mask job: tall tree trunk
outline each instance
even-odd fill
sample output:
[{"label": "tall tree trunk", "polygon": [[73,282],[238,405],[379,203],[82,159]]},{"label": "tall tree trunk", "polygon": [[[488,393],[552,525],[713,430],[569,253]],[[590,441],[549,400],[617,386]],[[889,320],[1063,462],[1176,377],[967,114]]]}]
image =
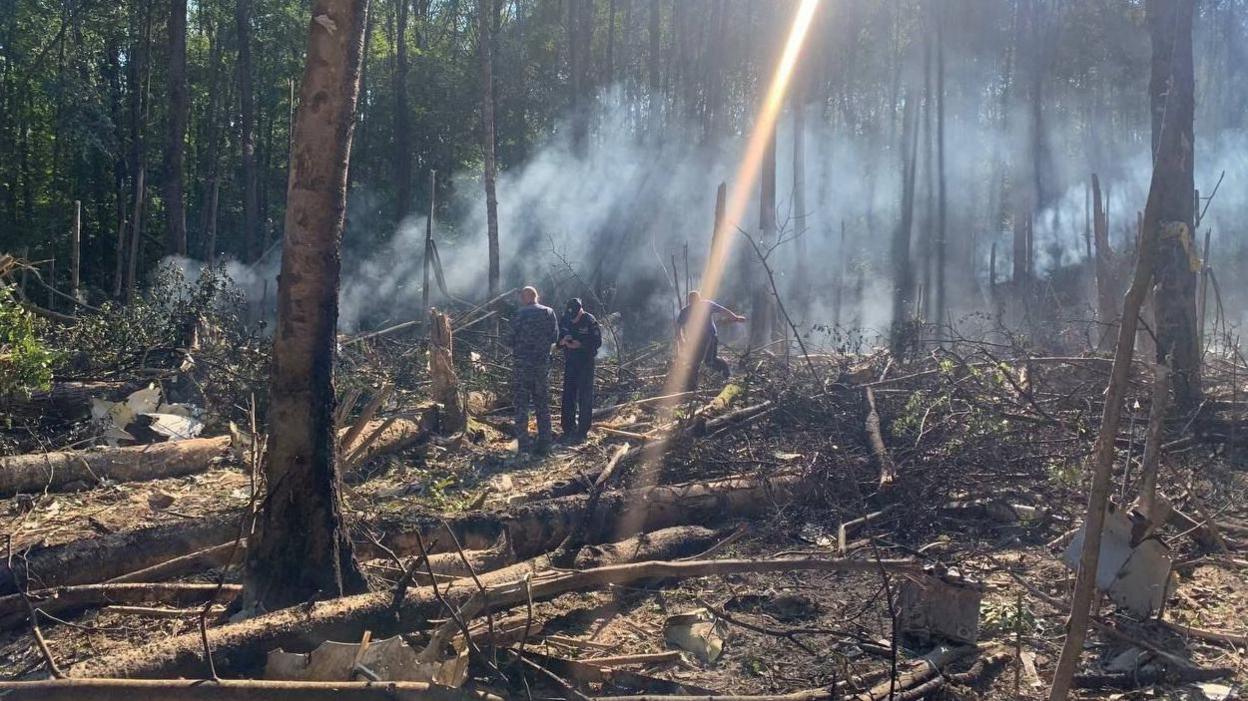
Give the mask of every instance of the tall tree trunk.
[{"label": "tall tree trunk", "polygon": [[[773,123],[763,158],[760,176],[760,229],[759,248],[766,253],[773,244],[776,236],[776,131]],[[753,272],[749,277],[752,298],[749,340],[751,348],[763,347],[773,339],[774,321],[774,302],[760,261],[751,261],[750,268]]]},{"label": "tall tree trunk", "polygon": [[610,87],[614,79],[615,49],[615,31],[617,4],[617,0],[609,0],[608,11],[607,35],[606,50],[605,69],[602,83],[607,86]]},{"label": "tall tree trunk", "polygon": [[495,116],[493,86],[493,46],[494,35],[489,10],[492,0],[478,0],[478,21],[482,74],[482,107],[484,171],[483,177],[486,200],[488,254],[488,298],[493,299],[499,294],[500,274],[500,258],[496,185],[495,141]]},{"label": "tall tree trunk", "polygon": [[186,72],[187,64],[187,0],[170,0],[170,12],[168,22],[168,59],[167,74],[169,99],[168,138],[165,161],[166,248],[168,253],[185,256],[187,252],[187,241],[184,188],[184,167],[185,137],[190,106]]},{"label": "tall tree trunk", "polygon": [[201,208],[199,214],[199,230],[202,236],[202,254],[208,262],[214,260],[215,246],[215,231],[211,232],[211,242],[209,229],[210,219],[216,216],[211,200],[219,191],[217,180],[222,146],[219,141],[222,131],[218,117],[221,99],[222,69],[221,53],[222,47],[220,27],[214,24],[208,30],[209,51],[208,66],[209,75],[202,141],[199,146],[197,162],[202,193]]},{"label": "tall tree trunk", "polygon": [[[1166,290],[1161,280],[1176,253],[1168,248],[1190,228],[1190,220],[1176,219],[1176,215],[1193,208],[1191,172],[1192,163],[1191,36],[1193,4],[1185,0],[1148,0],[1147,11],[1154,38],[1153,91],[1154,107],[1158,104],[1159,90],[1170,93],[1170,103],[1161,116],[1155,112],[1153,171],[1147,203],[1142,218],[1135,271],[1124,304],[1113,365],[1096,446],[1085,521],[1085,533],[1065,639],[1049,695],[1050,701],[1065,701],[1082,652],[1095,591],[1103,527],[1116,449],[1115,445],[1133,356],[1140,311],[1151,283],[1157,281],[1156,291]],[[1186,76],[1188,89],[1186,99],[1179,80],[1170,81],[1166,76]],[[1189,380],[1200,381],[1197,373],[1189,376]],[[1181,264],[1187,265],[1185,253]]]},{"label": "tall tree trunk", "polygon": [[945,99],[944,20],[943,5],[935,4],[937,37],[936,46],[936,92],[935,96],[937,108],[936,118],[937,178],[938,193],[937,198],[935,300],[933,319],[937,324],[945,324],[947,311],[946,270],[948,253],[947,230],[947,184],[946,161]]},{"label": "tall tree trunk", "polygon": [[289,180],[272,372],[269,456],[265,467],[268,493],[254,546],[249,544],[244,596],[250,610],[273,609],[303,602],[315,596],[334,597],[366,588],[341,519],[341,479],[337,467],[333,372],[340,272],[340,246],[345,217],[350,147],[358,95],[367,0],[315,0],[295,130],[295,154]]},{"label": "tall tree trunk", "polygon": [[[1166,355],[1171,357],[1176,405],[1183,410],[1193,409],[1201,399],[1200,356],[1196,309],[1197,272],[1200,266],[1195,238],[1193,138],[1194,86],[1192,35],[1194,4],[1188,0],[1148,0],[1147,10],[1152,42],[1152,61],[1150,87],[1152,119],[1152,138],[1155,169],[1161,169],[1163,158],[1171,160],[1163,172],[1160,212],[1163,231],[1158,258],[1154,294],[1158,363],[1165,363]],[[1162,131],[1172,128],[1181,136],[1173,147],[1177,153],[1163,153]]]},{"label": "tall tree trunk", "polygon": [[237,30],[240,107],[240,140],[243,177],[243,259],[250,262],[259,258],[259,208],[255,148],[255,106],[253,92],[253,70],[251,50],[251,9],[253,0],[236,0],[235,17]]},{"label": "tall tree trunk", "polygon": [[912,334],[911,325],[915,280],[910,252],[913,223],[914,193],[917,168],[917,149],[918,141],[917,116],[913,91],[908,91],[905,100],[901,136],[901,144],[904,155],[902,161],[902,195],[900,219],[890,246],[890,257],[893,270],[893,311],[890,344],[894,354],[900,355],[909,347]]},{"label": "tall tree trunk", "polygon": [[1097,296],[1097,319],[1100,325],[1097,347],[1100,352],[1108,352],[1112,350],[1115,336],[1114,329],[1118,322],[1119,278],[1117,274],[1117,261],[1109,242],[1109,232],[1108,217],[1103,204],[1101,187],[1097,175],[1092,174],[1092,218]]},{"label": "tall tree trunk", "polygon": [[410,4],[410,0],[395,0],[396,18],[395,53],[395,65],[393,74],[395,146],[393,154],[396,195],[396,223],[402,220],[411,207],[413,181],[410,117],[407,92],[408,76],[407,32]]},{"label": "tall tree trunk", "polygon": [[650,129],[652,135],[658,131],[662,112],[661,108],[662,102],[661,98],[660,71],[659,67],[661,40],[661,6],[659,0],[650,0],[648,19],[649,24],[648,33],[649,50],[647,56],[647,66],[649,89],[649,97],[648,101]]},{"label": "tall tree trunk", "polygon": [[[804,313],[808,310],[810,299],[807,237],[808,233],[807,216],[804,131],[805,131],[805,90],[799,89],[794,92],[791,107],[793,114],[793,215],[796,258],[795,265],[795,288],[797,292],[797,312]],[[806,84],[799,73],[799,86]]]},{"label": "tall tree trunk", "polygon": [[590,51],[595,10],[594,0],[579,0],[570,3],[569,11],[568,36],[570,63],[569,69],[572,81],[572,143],[575,152],[583,155],[587,145],[590,113],[588,95],[591,90],[589,77]]},{"label": "tall tree trunk", "polygon": [[113,297],[120,299],[124,285],[126,200],[125,195],[126,159],[122,146],[125,142],[125,131],[123,119],[120,55],[120,46],[111,38],[106,48],[107,58],[107,74],[110,87],[110,115],[113,121],[115,138],[119,146],[113,161],[113,183],[117,238],[115,248],[113,287]]},{"label": "tall tree trunk", "polygon": [[[141,215],[143,203],[145,182],[144,117],[146,112],[144,78],[148,71],[149,45],[148,23],[150,10],[145,2],[134,8],[131,23],[132,42],[127,60],[127,69],[129,125],[129,169],[131,183],[130,210],[130,238],[128,242],[119,242],[119,248],[125,251],[125,284],[114,289],[119,299],[130,299],[134,293],[138,266],[137,255],[142,227]],[[119,233],[119,239],[125,234]]]}]

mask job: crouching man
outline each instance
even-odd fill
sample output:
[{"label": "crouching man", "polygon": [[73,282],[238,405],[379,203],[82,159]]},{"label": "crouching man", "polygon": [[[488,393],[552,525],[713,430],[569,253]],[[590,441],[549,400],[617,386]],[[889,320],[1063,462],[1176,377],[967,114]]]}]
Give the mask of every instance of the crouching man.
[{"label": "crouching man", "polygon": [[[518,442],[518,452],[534,452],[540,455],[548,452],[552,439],[552,426],[549,397],[549,376],[551,356],[554,344],[559,340],[559,325],[554,310],[540,304],[537,289],[527,285],[519,293],[521,306],[512,317],[507,341],[513,352],[512,390],[515,414],[515,431]],[[536,415],[538,433],[536,445],[532,446],[528,426],[528,411],[531,403]]]}]

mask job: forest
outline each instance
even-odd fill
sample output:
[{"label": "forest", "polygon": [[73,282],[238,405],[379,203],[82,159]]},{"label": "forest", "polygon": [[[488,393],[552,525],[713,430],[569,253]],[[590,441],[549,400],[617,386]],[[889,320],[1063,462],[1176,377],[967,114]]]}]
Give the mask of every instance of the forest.
[{"label": "forest", "polygon": [[1248,3],[1241,0],[44,0],[0,0],[0,533],[0,694],[20,699],[718,699],[724,701],[1143,698],[1225,701],[1245,694],[1248,596],[1248,362],[1239,336],[1248,312]]}]

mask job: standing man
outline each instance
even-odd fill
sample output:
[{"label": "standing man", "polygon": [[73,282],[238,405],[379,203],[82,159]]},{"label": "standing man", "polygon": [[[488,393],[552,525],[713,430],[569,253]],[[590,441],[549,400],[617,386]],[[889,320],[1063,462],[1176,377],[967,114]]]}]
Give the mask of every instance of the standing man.
[{"label": "standing man", "polygon": [[528,432],[528,409],[531,402],[536,413],[538,437],[534,452],[542,455],[549,449],[552,433],[548,386],[551,353],[554,345],[559,338],[559,326],[554,310],[540,304],[537,290],[531,286],[526,286],[518,292],[521,305],[511,320],[507,341],[513,352],[513,373],[512,386],[515,415],[515,431],[518,441],[518,452],[528,452],[530,448],[530,436]]},{"label": "standing man", "polygon": [[589,430],[592,416],[594,375],[596,354],[601,345],[601,328],[594,316],[584,310],[581,298],[573,298],[567,302],[564,315],[560,322],[560,346],[564,348],[565,362],[561,415],[563,439],[571,443],[579,443],[585,439]]},{"label": "standing man", "polygon": [[[700,365],[704,361],[713,369],[726,376],[731,372],[726,361],[718,357],[718,345],[717,328],[714,317],[718,314],[728,317],[731,322],[743,322],[747,318],[726,308],[711,300],[703,300],[698,290],[690,290],[687,295],[687,305],[680,310],[677,319],[677,348],[678,358],[689,358],[690,374],[686,384],[686,392],[697,388]],[[693,354],[685,355],[690,347]]]}]

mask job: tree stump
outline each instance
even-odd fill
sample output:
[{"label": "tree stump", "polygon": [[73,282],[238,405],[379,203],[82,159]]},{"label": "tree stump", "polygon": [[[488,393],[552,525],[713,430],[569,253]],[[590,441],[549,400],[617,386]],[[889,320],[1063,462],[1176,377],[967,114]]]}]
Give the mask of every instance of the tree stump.
[{"label": "tree stump", "polygon": [[432,382],[434,400],[443,407],[441,419],[439,425],[441,432],[449,434],[464,430],[467,422],[466,405],[453,364],[453,339],[449,317],[435,309],[430,309],[430,371]]}]

